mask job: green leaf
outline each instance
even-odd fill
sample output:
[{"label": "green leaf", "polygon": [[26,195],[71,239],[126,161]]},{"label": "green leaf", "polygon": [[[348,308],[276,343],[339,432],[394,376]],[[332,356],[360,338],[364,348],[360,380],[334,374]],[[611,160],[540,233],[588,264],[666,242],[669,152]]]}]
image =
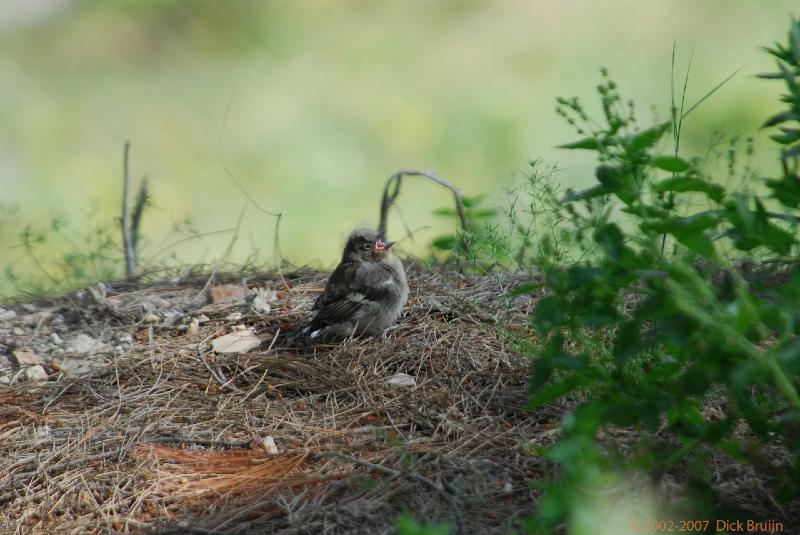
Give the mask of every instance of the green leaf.
[{"label": "green leaf", "polygon": [[454,209],[448,208],[441,208],[433,211],[432,212],[433,215],[441,216],[452,217],[456,216],[456,213]]},{"label": "green leaf", "polygon": [[614,340],[613,351],[616,358],[621,361],[633,356],[642,349],[642,331],[640,323],[634,320],[630,320],[622,324],[618,329]]},{"label": "green leaf", "polygon": [[746,455],[741,445],[734,439],[724,439],[719,442],[719,446],[721,450],[728,454],[728,455],[742,464],[746,464]]},{"label": "green leaf", "polygon": [[533,325],[541,332],[546,333],[562,325],[566,312],[563,304],[559,298],[551,295],[539,299],[534,308],[533,315]]},{"label": "green leaf", "polygon": [[785,206],[795,209],[800,206],[800,182],[789,175],[780,179],[767,180],[766,184],[772,191],[772,196]]},{"label": "green leaf", "polygon": [[453,250],[456,245],[456,237],[452,235],[448,235],[444,236],[440,236],[433,239],[431,243],[434,248],[442,250]]},{"label": "green leaf", "polygon": [[676,234],[674,235],[677,241],[688,248],[691,251],[708,258],[713,258],[716,256],[716,252],[713,241],[704,234],[702,233],[691,233],[689,234]]},{"label": "green leaf", "polygon": [[792,157],[796,157],[800,156],[800,144],[797,144],[789,148],[782,151],[782,157],[785,159]]},{"label": "green leaf", "polygon": [[481,195],[471,196],[462,196],[461,200],[464,207],[468,209],[473,208],[477,206],[481,203],[485,196],[486,195]]},{"label": "green leaf", "polygon": [[601,141],[595,138],[586,138],[578,141],[557,146],[557,148],[573,150],[577,149],[590,150],[601,151],[603,147]]},{"label": "green leaf", "polygon": [[630,156],[634,156],[654,146],[663,135],[670,129],[670,122],[664,122],[637,133],[626,140],[626,153]]},{"label": "green leaf", "polygon": [[719,217],[716,212],[703,212],[686,218],[677,217],[655,222],[641,223],[640,228],[644,231],[659,234],[671,234],[680,243],[693,252],[713,259],[716,254],[713,242],[703,232],[719,223]]},{"label": "green leaf", "polygon": [[783,79],[783,75],[780,73],[761,73],[754,76],[758,77],[756,78],[769,79]]},{"label": "green leaf", "polygon": [[611,193],[604,185],[598,185],[591,188],[579,192],[569,191],[563,197],[560,202],[565,203],[569,203],[581,200],[585,200]]},{"label": "green leaf", "polygon": [[700,192],[705,193],[708,197],[717,202],[722,202],[725,192],[722,186],[697,178],[686,176],[675,176],[656,183],[653,187],[656,192]]},{"label": "green leaf", "polygon": [[780,227],[769,221],[767,214],[762,202],[756,198],[756,212],[762,231],[763,239],[766,245],[775,252],[783,255],[788,254],[794,242],[793,235]]},{"label": "green leaf", "polygon": [[715,226],[719,221],[719,211],[706,211],[687,217],[677,217],[669,218],[654,222],[644,222],[639,227],[646,231],[651,231],[658,234],[667,233],[673,234],[678,233],[687,233],[701,232]]},{"label": "green leaf", "polygon": [[774,126],[781,123],[792,120],[800,120],[800,115],[792,111],[785,111],[774,115],[765,121],[761,128],[764,128]]},{"label": "green leaf", "polygon": [[794,61],[795,65],[800,64],[800,23],[793,20],[790,26],[789,36],[789,40]]},{"label": "green leaf", "polygon": [[541,284],[539,284],[532,282],[527,282],[508,292],[506,294],[507,297],[512,298],[518,297],[524,295],[528,295],[536,291],[541,288]]},{"label": "green leaf", "polygon": [[600,227],[595,233],[594,239],[606,253],[610,257],[616,261],[620,261],[624,257],[630,256],[631,252],[629,248],[624,245],[624,236],[618,225],[611,223]]},{"label": "green leaf", "polygon": [[605,188],[616,195],[620,200],[629,205],[635,202],[639,196],[639,185],[632,171],[624,167],[620,167],[608,165],[601,165],[596,169],[595,173],[598,180]]},{"label": "green leaf", "polygon": [[541,389],[533,394],[526,405],[529,410],[535,409],[548,402],[561,397],[566,394],[582,385],[584,381],[580,374],[575,374],[547,387]]},{"label": "green leaf", "polygon": [[468,219],[483,219],[495,217],[497,215],[497,211],[493,209],[487,209],[476,210],[470,211],[466,214]]},{"label": "green leaf", "polygon": [[405,513],[396,519],[397,535],[449,535],[451,532],[450,526],[444,523],[440,524],[423,524],[416,521],[410,513]]},{"label": "green leaf", "polygon": [[786,133],[778,134],[771,135],[770,138],[780,144],[784,145],[788,145],[800,140],[800,131],[794,130],[796,131]]},{"label": "green leaf", "polygon": [[690,168],[690,164],[684,160],[676,156],[663,155],[654,157],[651,161],[652,165],[661,169],[672,172],[683,172]]},{"label": "green leaf", "polygon": [[779,67],[784,76],[784,79],[788,88],[792,95],[796,95],[800,92],[800,88],[797,83],[795,79],[795,75],[793,71],[783,62],[778,62]]}]

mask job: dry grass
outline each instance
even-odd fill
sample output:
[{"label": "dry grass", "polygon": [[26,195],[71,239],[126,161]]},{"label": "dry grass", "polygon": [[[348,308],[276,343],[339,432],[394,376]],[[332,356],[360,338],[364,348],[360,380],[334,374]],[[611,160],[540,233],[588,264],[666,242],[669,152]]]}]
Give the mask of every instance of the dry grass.
[{"label": "dry grass", "polygon": [[[384,337],[298,347],[283,336],[248,354],[214,356],[208,341],[229,329],[228,313],[241,309],[244,322],[262,334],[293,331],[305,318],[313,298],[324,283],[325,273],[299,272],[284,278],[268,275],[250,277],[247,284],[279,291],[271,314],[259,315],[242,306],[193,304],[206,279],[198,277],[140,287],[119,284],[108,297],[113,306],[85,311],[79,300],[68,298],[45,304],[100,336],[120,332],[132,334],[134,346],[120,356],[94,357],[104,364],[85,377],[54,374],[48,382],[0,388],[0,526],[3,532],[80,534],[149,531],[164,533],[251,533],[392,532],[396,516],[411,509],[418,517],[446,521],[462,532],[506,532],[535,507],[534,481],[542,476],[542,460],[525,453],[524,443],[538,435],[551,438],[556,414],[524,412],[529,359],[510,350],[505,330],[526,329],[527,298],[508,306],[500,296],[514,276],[477,278],[416,272],[411,274],[412,296],[401,323]],[[161,298],[195,315],[204,312],[211,320],[192,335],[173,327],[151,328],[141,322],[140,302]],[[390,386],[385,380],[400,371],[416,377],[415,387]],[[264,437],[273,437],[279,453],[270,453],[263,444]]]},{"label": "dry grass", "polygon": [[[245,303],[205,305],[208,275],[193,275],[144,285],[116,284],[106,298],[86,293],[35,303],[38,310],[65,316],[70,331],[88,333],[107,342],[132,337],[130,348],[88,357],[98,365],[75,377],[53,368],[47,382],[0,386],[0,533],[86,534],[143,532],[165,534],[314,533],[393,533],[397,516],[411,510],[418,519],[449,523],[454,533],[509,533],[537,508],[536,483],[550,470],[542,458],[532,454],[525,444],[549,445],[558,437],[561,417],[576,399],[557,402],[531,413],[525,410],[530,358],[514,351],[508,334],[530,335],[527,318],[534,300],[526,297],[507,302],[502,293],[524,279],[525,275],[467,276],[410,270],[411,297],[401,322],[383,337],[313,345],[295,343],[290,334],[303,323],[328,274],[308,271],[288,275],[260,274],[216,276],[216,282],[242,282],[277,292],[270,314],[257,314]],[[782,520],[796,516],[798,504],[778,506],[768,477],[719,453],[708,468],[723,501],[741,512]],[[266,338],[262,348],[244,354],[214,355],[209,341],[243,322]],[[641,429],[606,428],[600,438],[628,452],[642,437]],[[667,501],[677,498],[689,472],[679,469],[659,481],[660,494]],[[184,315],[181,321],[151,326],[142,321],[149,303]],[[391,386],[385,380],[400,372],[416,377],[416,387]],[[48,326],[40,320],[22,338],[44,336]],[[210,318],[193,333],[184,326],[202,313]],[[650,439],[677,444],[674,437],[656,433]],[[233,311],[243,314],[240,320],[226,320]]]}]

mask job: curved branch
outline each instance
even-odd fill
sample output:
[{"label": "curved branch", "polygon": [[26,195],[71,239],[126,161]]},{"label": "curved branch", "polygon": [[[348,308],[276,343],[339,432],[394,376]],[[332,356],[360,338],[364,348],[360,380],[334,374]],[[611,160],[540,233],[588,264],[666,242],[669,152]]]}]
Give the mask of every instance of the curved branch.
[{"label": "curved branch", "polygon": [[453,193],[456,210],[462,230],[462,234],[461,238],[463,250],[468,253],[469,247],[467,236],[467,222],[461,195],[461,192],[454,186],[433,171],[424,171],[413,169],[401,169],[392,175],[386,182],[383,192],[380,213],[380,219],[378,231],[381,235],[385,235],[386,231],[388,215],[388,211],[395,202],[399,195],[403,176],[420,176],[426,178],[439,185],[449,190]]}]

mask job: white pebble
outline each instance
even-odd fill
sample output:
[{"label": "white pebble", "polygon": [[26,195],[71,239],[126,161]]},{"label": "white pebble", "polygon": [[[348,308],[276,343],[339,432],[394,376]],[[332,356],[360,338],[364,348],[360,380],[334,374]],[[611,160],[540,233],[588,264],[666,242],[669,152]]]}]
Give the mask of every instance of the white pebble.
[{"label": "white pebble", "polygon": [[48,375],[43,366],[39,365],[35,365],[27,368],[24,373],[25,380],[31,382],[38,382],[47,380]]}]

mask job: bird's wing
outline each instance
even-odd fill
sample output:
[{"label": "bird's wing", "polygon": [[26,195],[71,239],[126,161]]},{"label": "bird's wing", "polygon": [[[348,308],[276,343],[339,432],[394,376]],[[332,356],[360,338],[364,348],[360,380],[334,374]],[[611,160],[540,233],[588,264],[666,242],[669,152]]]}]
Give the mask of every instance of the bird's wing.
[{"label": "bird's wing", "polygon": [[331,276],[323,293],[319,297],[314,307],[318,312],[312,321],[316,324],[332,325],[348,320],[365,305],[380,300],[386,296],[388,290],[383,283],[391,278],[392,273],[376,264],[343,263],[339,265]]}]

